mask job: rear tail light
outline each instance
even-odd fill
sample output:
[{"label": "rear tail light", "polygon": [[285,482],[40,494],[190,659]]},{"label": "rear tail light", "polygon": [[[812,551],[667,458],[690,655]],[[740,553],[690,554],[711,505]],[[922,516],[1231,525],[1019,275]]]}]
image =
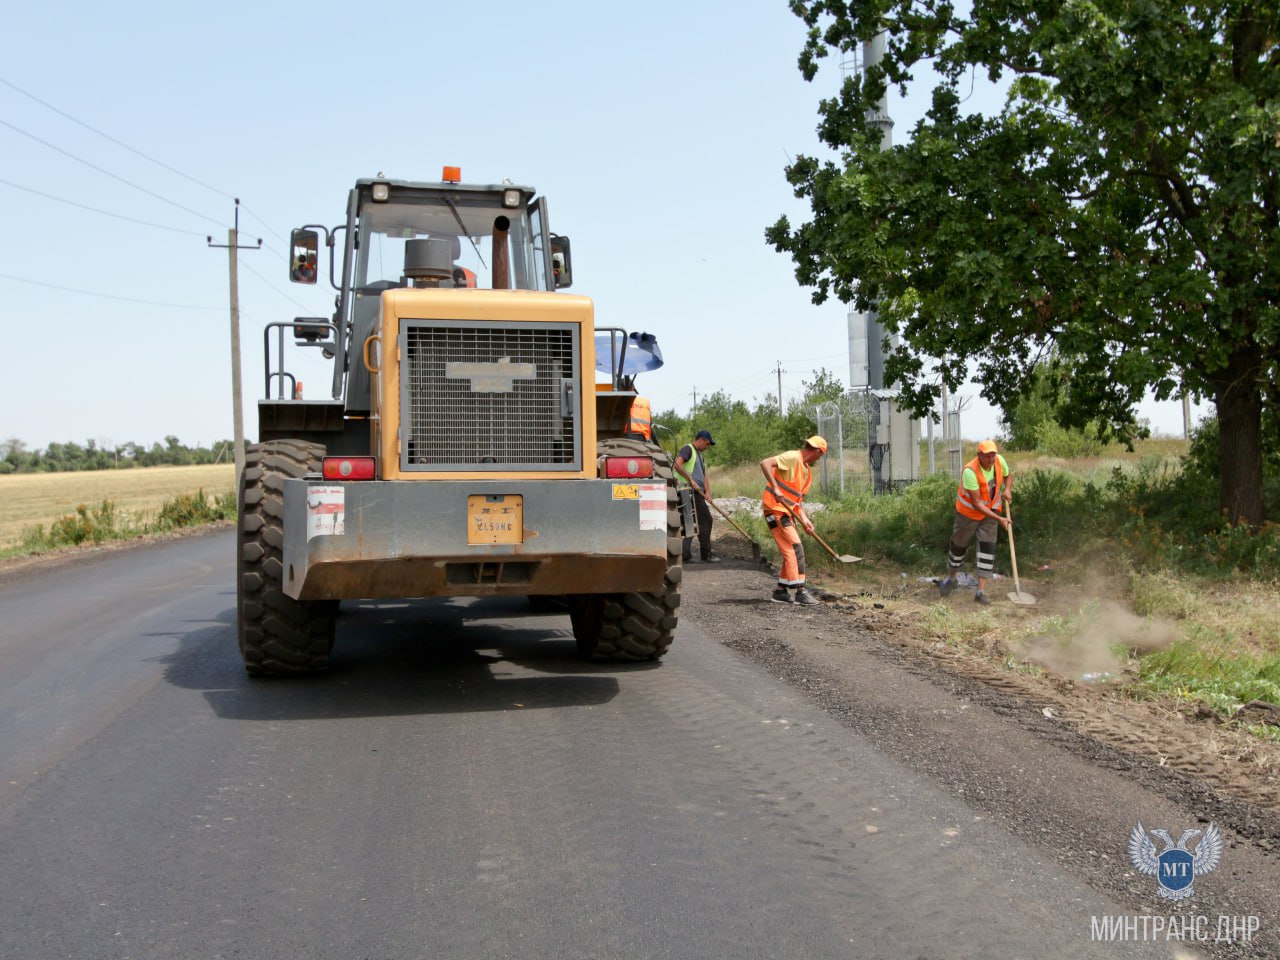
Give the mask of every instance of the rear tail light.
[{"label": "rear tail light", "polygon": [[651,457],[642,456],[632,457],[609,457],[605,458],[604,471],[605,477],[611,479],[641,479],[653,477],[653,461]]},{"label": "rear tail light", "polygon": [[322,462],[322,474],[325,479],[334,480],[370,480],[375,478],[376,470],[376,462],[374,457],[325,457]]}]

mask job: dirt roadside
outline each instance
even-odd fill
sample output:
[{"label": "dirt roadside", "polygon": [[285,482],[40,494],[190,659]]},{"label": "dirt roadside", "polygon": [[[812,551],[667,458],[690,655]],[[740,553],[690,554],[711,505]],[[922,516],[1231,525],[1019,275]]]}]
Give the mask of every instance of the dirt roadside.
[{"label": "dirt roadside", "polygon": [[[944,643],[929,632],[927,611],[941,600],[932,584],[908,584],[894,571],[877,587],[864,571],[845,583],[834,574],[811,575],[810,581],[825,601],[811,608],[770,603],[774,573],[753,560],[746,544],[717,536],[722,563],[688,565],[683,582],[682,618],[799,689],[870,743],[959,796],[981,815],[990,816],[1140,914],[1185,913],[1261,917],[1262,937],[1248,944],[1197,944],[1195,955],[1280,957],[1280,749],[1198,712],[1165,703],[1132,701],[1115,687],[1007,669],[999,638],[979,637],[971,648]],[[1128,865],[1127,836],[1138,821],[1173,832],[1217,823],[1228,840],[1222,869],[1197,885],[1194,903],[1175,908],[1156,897],[1156,882]],[[990,611],[995,622],[1025,614],[1006,598],[1003,584]],[[972,606],[972,590],[955,592],[945,603]],[[1049,604],[1053,590],[1036,585]]]}]

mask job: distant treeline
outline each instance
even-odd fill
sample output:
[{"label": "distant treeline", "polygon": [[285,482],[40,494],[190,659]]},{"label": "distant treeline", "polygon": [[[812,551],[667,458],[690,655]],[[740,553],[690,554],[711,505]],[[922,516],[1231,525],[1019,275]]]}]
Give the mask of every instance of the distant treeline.
[{"label": "distant treeline", "polygon": [[24,442],[13,438],[0,442],[0,474],[121,469],[165,465],[194,465],[230,462],[233,458],[233,443],[229,440],[215,442],[211,448],[186,446],[175,436],[165,436],[164,444],[154,443],[149,447],[132,442],[111,446],[100,446],[95,440],[87,440],[83,445],[75,442],[49,444],[45,449],[28,450]]}]

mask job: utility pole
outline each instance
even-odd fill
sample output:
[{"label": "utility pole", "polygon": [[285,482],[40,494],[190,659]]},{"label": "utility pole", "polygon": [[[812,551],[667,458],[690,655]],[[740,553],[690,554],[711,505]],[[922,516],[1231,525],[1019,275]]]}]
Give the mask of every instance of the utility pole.
[{"label": "utility pole", "polygon": [[785,412],[783,408],[782,387],[781,375],[785,372],[781,367],[780,361],[778,361],[776,369],[778,388],[777,386],[778,398],[778,407],[780,416],[785,416]]},{"label": "utility pole", "polygon": [[[235,209],[234,227],[228,231],[228,241],[226,245],[214,244],[212,236],[206,236],[210,248],[227,248],[229,253],[230,314],[233,410],[233,419],[235,450],[236,481],[238,486],[245,462],[241,377],[241,357],[238,289],[238,238],[239,199],[234,197]],[[247,249],[261,249],[263,239],[259,238],[256,246]]]},{"label": "utility pole", "polygon": [[693,400],[693,411],[692,415],[696,420],[697,414],[698,403],[697,400],[697,392],[695,387],[691,392]]}]

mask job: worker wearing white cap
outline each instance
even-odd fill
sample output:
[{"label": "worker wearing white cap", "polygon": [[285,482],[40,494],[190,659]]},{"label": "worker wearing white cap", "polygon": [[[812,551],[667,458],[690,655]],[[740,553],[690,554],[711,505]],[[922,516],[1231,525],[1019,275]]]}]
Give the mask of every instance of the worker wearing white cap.
[{"label": "worker wearing white cap", "polygon": [[985,592],[986,580],[994,574],[995,550],[999,527],[1008,529],[1009,519],[1004,512],[1004,504],[1011,501],[1013,482],[1006,459],[999,454],[995,442],[989,439],[978,444],[976,457],[965,466],[955,499],[955,520],[949,548],[948,574],[937,583],[942,597],[948,596],[957,586],[956,575],[967,554],[969,544],[977,538],[976,561],[978,584],[975,600],[984,606],[992,602]]}]

